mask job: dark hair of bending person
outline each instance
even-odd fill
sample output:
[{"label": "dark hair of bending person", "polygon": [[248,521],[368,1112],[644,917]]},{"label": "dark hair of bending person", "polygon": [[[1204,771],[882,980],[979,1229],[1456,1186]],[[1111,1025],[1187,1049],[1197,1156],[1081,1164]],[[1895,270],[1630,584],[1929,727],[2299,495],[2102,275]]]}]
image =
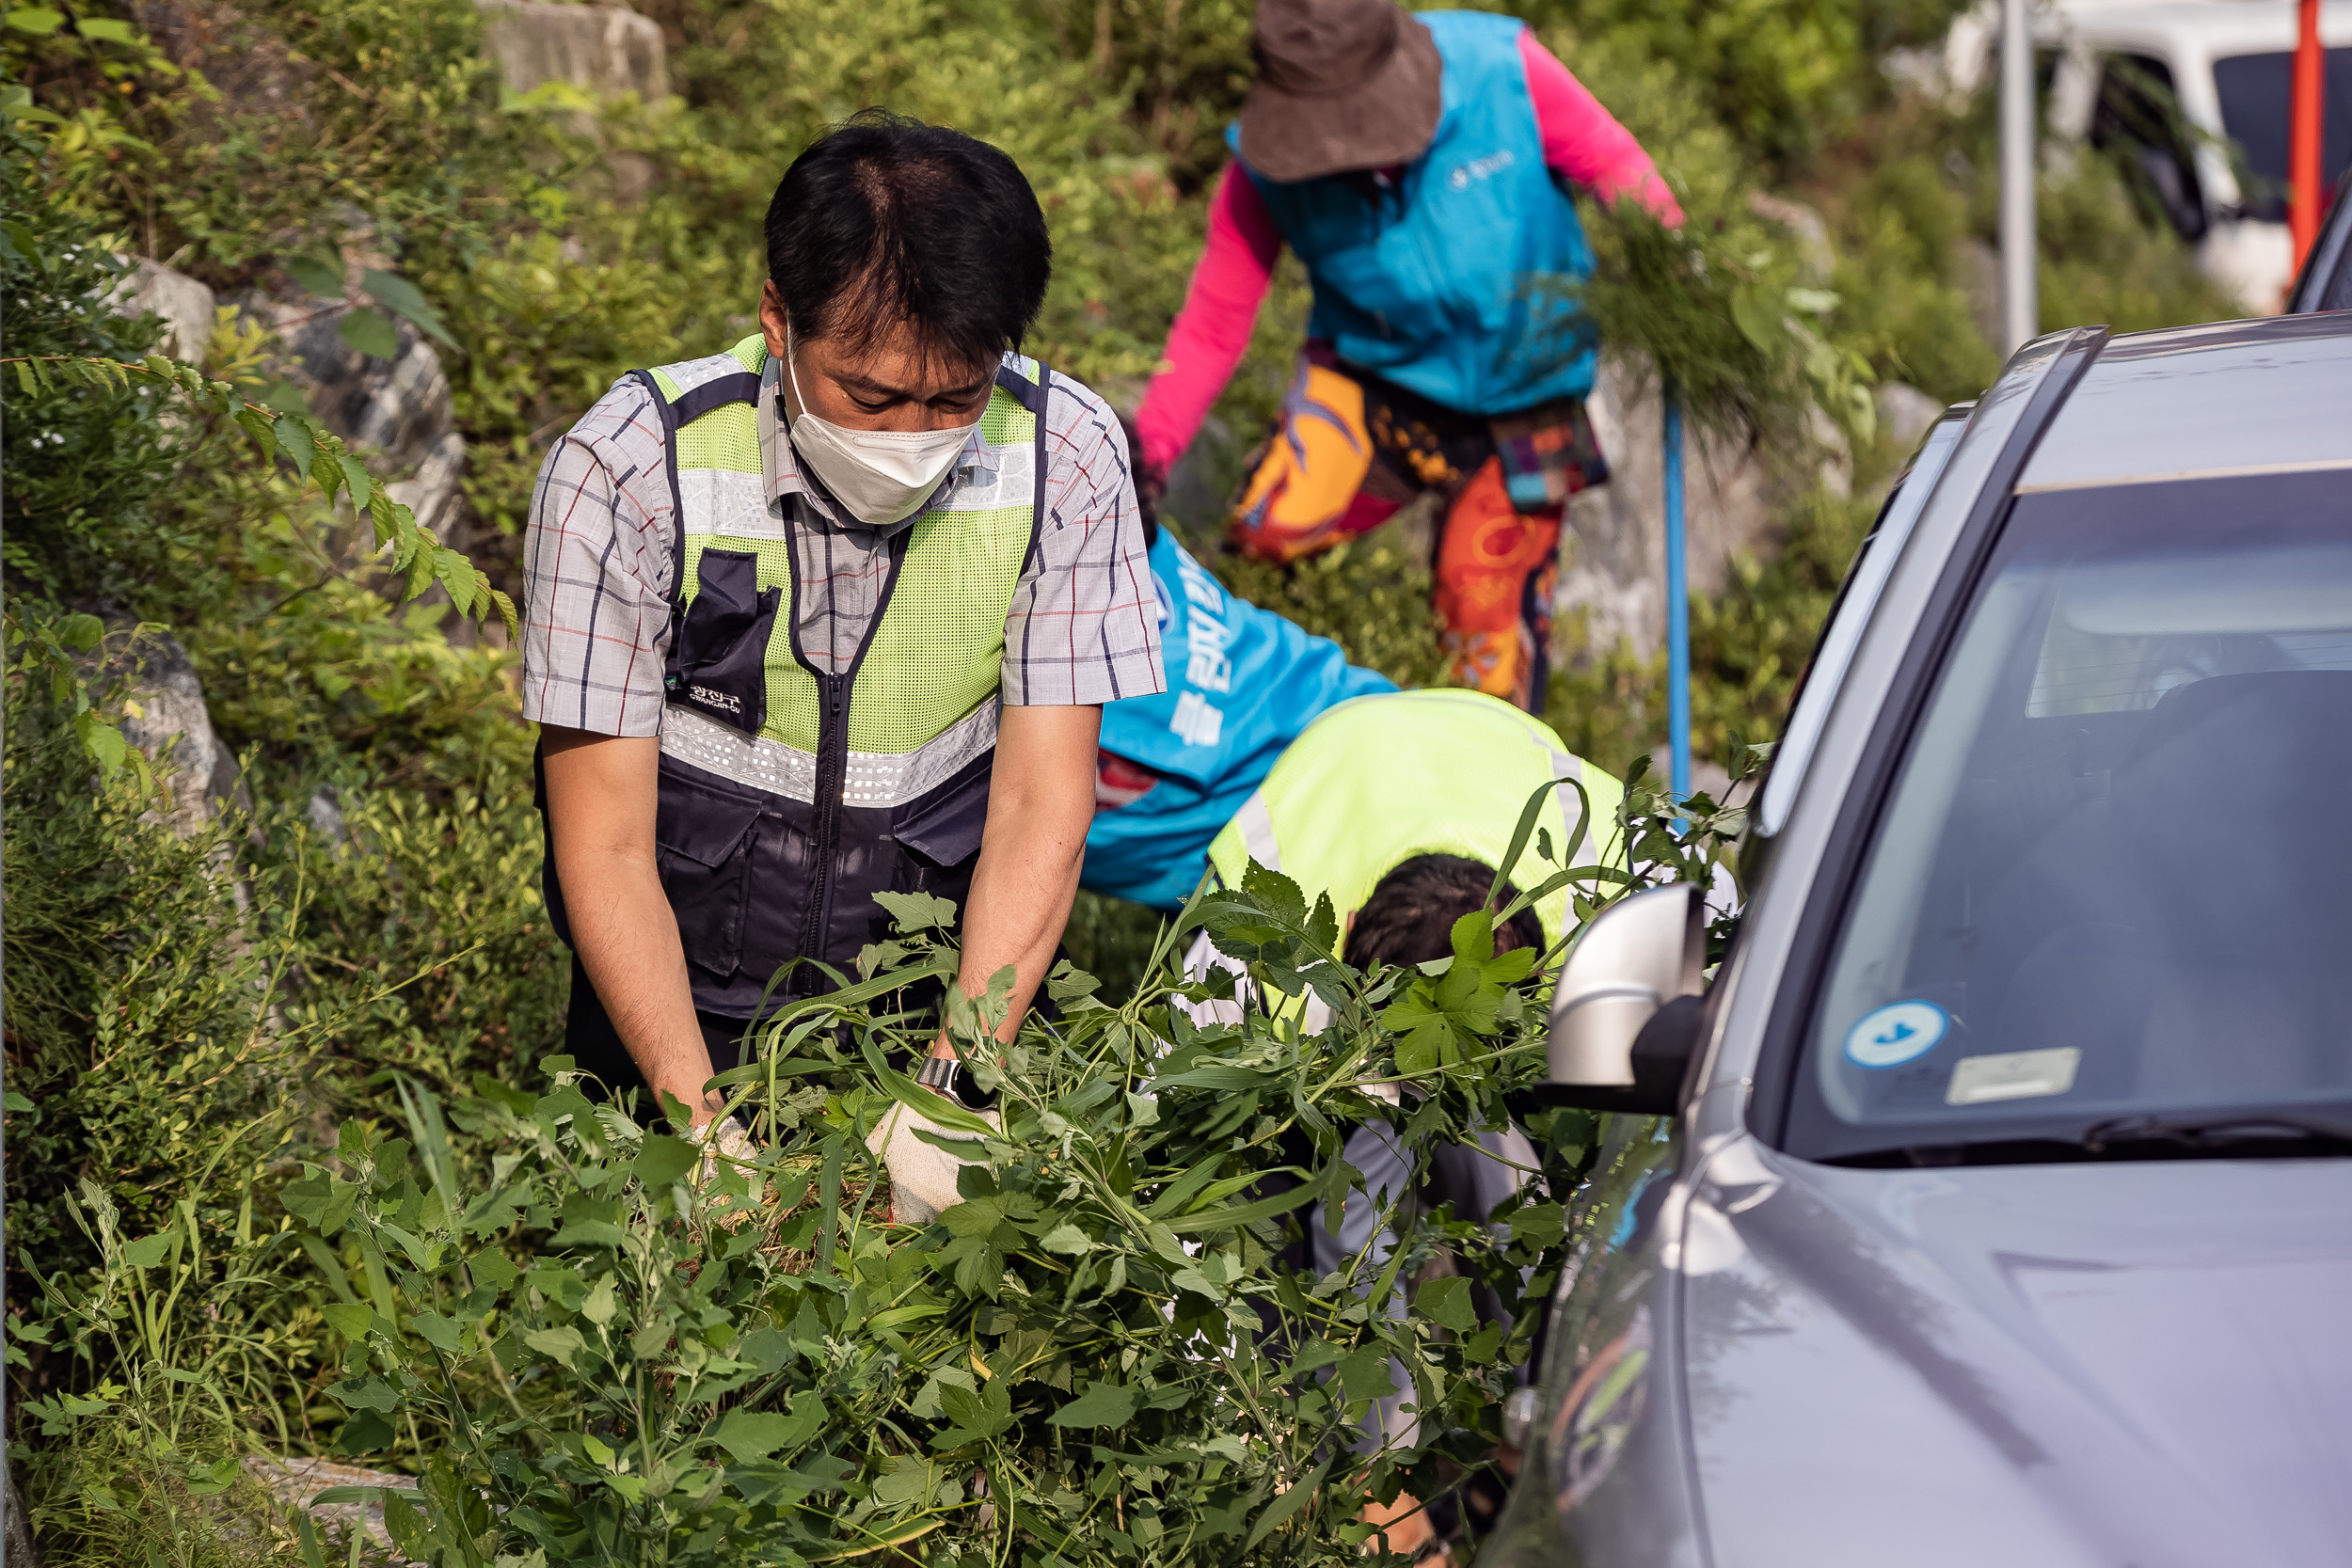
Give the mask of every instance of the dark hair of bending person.
[{"label": "dark hair of bending person", "polygon": [[[1461,917],[1485,907],[1498,913],[1519,895],[1506,879],[1492,906],[1486,900],[1496,877],[1492,866],[1462,856],[1432,852],[1408,858],[1383,876],[1356,915],[1343,943],[1343,961],[1361,972],[1382,965],[1407,965],[1429,961],[1451,955],[1453,927]],[[1518,912],[1496,932],[1496,953],[1544,946],[1541,924],[1532,907]]]},{"label": "dark hair of bending person", "polygon": [[957,364],[991,364],[1008,348],[1017,349],[1041,307],[1051,271],[1051,243],[1036,195],[1009,155],[959,132],[869,109],[833,129],[794,161],[774,194],[764,226],[771,277],[802,340],[837,339],[851,352],[867,351],[902,325],[914,332],[914,352]]}]

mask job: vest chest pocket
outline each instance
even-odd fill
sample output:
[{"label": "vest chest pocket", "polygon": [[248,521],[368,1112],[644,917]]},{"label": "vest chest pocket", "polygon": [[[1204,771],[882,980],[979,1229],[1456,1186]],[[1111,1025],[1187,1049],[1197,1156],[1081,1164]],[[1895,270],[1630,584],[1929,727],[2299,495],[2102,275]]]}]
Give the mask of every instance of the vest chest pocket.
[{"label": "vest chest pocket", "polygon": [[655,840],[658,875],[677,922],[685,958],[691,965],[723,979],[733,974],[740,965],[745,915],[760,804],[700,784],[693,770],[661,759]]},{"label": "vest chest pocket", "polygon": [[782,595],[778,588],[760,589],[757,583],[758,558],[754,553],[706,549],[698,557],[695,594],[674,630],[664,680],[671,700],[693,708],[747,734],[757,735],[765,723],[768,651]]}]

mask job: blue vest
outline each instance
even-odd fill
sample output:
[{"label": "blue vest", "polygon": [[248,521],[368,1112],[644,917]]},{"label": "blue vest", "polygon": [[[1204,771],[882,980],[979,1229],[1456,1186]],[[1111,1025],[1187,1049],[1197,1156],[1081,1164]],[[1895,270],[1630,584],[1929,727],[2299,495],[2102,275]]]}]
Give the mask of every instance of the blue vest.
[{"label": "blue vest", "polygon": [[1081,884],[1092,891],[1173,911],[1190,895],[1208,868],[1207,847],[1296,736],[1323,711],[1352,697],[1397,689],[1385,676],[1349,664],[1337,643],[1309,635],[1285,618],[1232,595],[1163,529],[1150,557],[1159,604],[1167,691],[1106,704],[1103,710],[1100,747],[1162,775],[1142,797],[1123,806],[1098,811],[1089,831]]},{"label": "blue vest", "polygon": [[[1333,341],[1340,357],[1454,410],[1494,417],[1590,392],[1597,336],[1563,288],[1590,277],[1593,257],[1572,201],[1548,170],[1518,41],[1525,24],[1513,18],[1471,12],[1420,12],[1442,59],[1442,112],[1430,150],[1405,167],[1399,186],[1370,193],[1365,179],[1349,173],[1284,184],[1251,174],[1273,218],[1310,273],[1314,299],[1310,333]],[[1228,142],[1248,168],[1238,122],[1228,131]]]}]

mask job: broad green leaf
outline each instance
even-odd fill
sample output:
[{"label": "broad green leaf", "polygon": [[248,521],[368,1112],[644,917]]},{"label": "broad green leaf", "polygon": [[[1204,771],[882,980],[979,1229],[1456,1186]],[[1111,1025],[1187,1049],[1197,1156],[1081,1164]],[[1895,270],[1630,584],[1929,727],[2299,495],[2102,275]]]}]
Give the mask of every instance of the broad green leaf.
[{"label": "broad green leaf", "polygon": [[362,288],[376,301],[407,320],[421,330],[449,347],[457,346],[447,331],[441,316],[414,283],[395,274],[375,269],[366,269],[362,276]]},{"label": "broad green leaf", "polygon": [[276,456],[277,442],[272,423],[264,415],[251,408],[240,408],[234,416],[235,420],[251,437],[260,448],[264,461],[269,461]]},{"label": "broad green leaf", "polygon": [[892,916],[894,927],[903,932],[911,933],[932,929],[953,932],[958,908],[952,901],[924,893],[898,893],[882,891],[874,894],[874,901]]},{"label": "broad green leaf", "polygon": [[83,37],[94,40],[131,44],[136,41],[137,36],[130,24],[118,19],[92,17],[83,17],[76,22],[76,29]]},{"label": "broad green leaf", "polygon": [[339,299],[344,295],[343,269],[340,262],[318,257],[298,256],[283,260],[282,264],[287,272],[300,285],[313,294],[323,298]]},{"label": "broad green leaf", "polygon": [[58,623],[57,633],[59,641],[69,647],[86,653],[95,651],[103,640],[104,623],[96,615],[84,612],[67,616]]},{"label": "broad green leaf", "polygon": [[380,1413],[364,1409],[356,1412],[344,1424],[334,1446],[334,1452],[348,1455],[369,1454],[380,1451],[393,1443],[396,1433],[390,1422]]},{"label": "broad green leaf", "polygon": [[794,1399],[795,1409],[787,1413],[759,1412],[738,1410],[729,1413],[703,1439],[717,1444],[739,1463],[765,1459],[784,1449],[798,1447],[811,1439],[823,1427],[824,1406],[815,1393],[803,1390]]},{"label": "broad green leaf", "polygon": [[940,1405],[953,1425],[930,1438],[930,1447],[943,1452],[990,1439],[1011,1425],[1013,1419],[1009,1390],[1001,1378],[992,1381],[983,1391],[977,1393],[953,1385],[943,1385],[939,1389]]},{"label": "broad green leaf", "polygon": [[1457,965],[1470,965],[1473,974],[1495,955],[1494,921],[1490,911],[1480,909],[1465,913],[1452,926],[1451,947]]},{"label": "broad green leaf", "polygon": [[363,354],[386,359],[394,358],[398,352],[398,338],[391,320],[377,309],[355,308],[344,314],[339,325],[339,333],[350,346]]},{"label": "broad green leaf", "polygon": [[309,479],[317,451],[308,415],[289,412],[282,413],[275,423],[274,430],[280,446],[300,475]]},{"label": "broad green leaf", "polygon": [[461,1326],[437,1313],[421,1312],[410,1319],[408,1326],[430,1344],[446,1354],[460,1354],[464,1349]]},{"label": "broad green leaf", "polygon": [[142,1269],[152,1268],[160,1265],[170,1249],[174,1238],[171,1230],[166,1230],[128,1243],[122,1249],[124,1260],[133,1267]]},{"label": "broad green leaf", "polygon": [[1096,1243],[1073,1224],[1065,1223],[1051,1229],[1041,1239],[1040,1245],[1050,1252],[1082,1257],[1095,1248]]},{"label": "broad green leaf", "polygon": [[119,768],[129,752],[129,743],[119,730],[94,720],[89,714],[81,715],[77,725],[85,751],[100,768],[103,775],[110,777]]},{"label": "broad green leaf", "polygon": [[1138,1403],[1136,1389],[1127,1386],[1098,1382],[1090,1385],[1079,1398],[1064,1405],[1049,1418],[1050,1424],[1065,1427],[1120,1428],[1132,1418]]},{"label": "broad green leaf", "polygon": [[343,1379],[327,1386],[326,1393],[347,1408],[372,1410],[388,1413],[399,1407],[400,1401],[397,1392],[381,1379],[370,1373]]},{"label": "broad green leaf", "polygon": [[1734,293],[1731,304],[1734,322],[1743,337],[1758,351],[1769,356],[1777,354],[1787,338],[1787,328],[1783,322],[1781,302],[1764,285],[1750,282],[1741,284]]},{"label": "broad green leaf", "polygon": [[422,1517],[407,1499],[410,1495],[387,1488],[383,1495],[382,1513],[385,1528],[394,1546],[404,1557],[413,1560],[424,1560],[433,1556],[434,1542]]},{"label": "broad green leaf", "polygon": [[9,11],[6,18],[7,25],[14,30],[36,36],[46,36],[55,32],[66,20],[63,13],[43,8],[27,8]]},{"label": "broad green leaf", "polygon": [[578,1330],[567,1325],[531,1331],[523,1336],[525,1346],[548,1356],[568,1369],[575,1370],[575,1360],[585,1349],[585,1341]]},{"label": "broad green leaf", "polygon": [[1413,1310],[1432,1322],[1457,1334],[1468,1334],[1476,1324],[1476,1313],[1471,1299],[1470,1279],[1456,1275],[1428,1281],[1420,1287],[1412,1304]]},{"label": "broad green leaf", "polygon": [[470,561],[462,553],[444,547],[434,550],[434,573],[461,616],[471,614],[476,588],[476,574]]},{"label": "broad green leaf", "polygon": [[343,482],[350,493],[356,509],[367,509],[373,492],[373,482],[363,463],[358,458],[346,454],[338,459]]},{"label": "broad green leaf", "polygon": [[372,1307],[364,1304],[337,1302],[328,1304],[321,1309],[327,1323],[347,1339],[356,1343],[364,1339],[376,1317]]},{"label": "broad green leaf", "polygon": [[1259,1517],[1253,1525],[1242,1549],[1245,1556],[1254,1549],[1260,1542],[1297,1513],[1314,1495],[1333,1463],[1333,1457],[1327,1456],[1318,1466],[1281,1494]]},{"label": "broad green leaf", "polygon": [[679,1180],[694,1168],[701,1156],[701,1150],[688,1140],[665,1134],[648,1134],[632,1167],[636,1178],[649,1187],[658,1188],[666,1187]]}]

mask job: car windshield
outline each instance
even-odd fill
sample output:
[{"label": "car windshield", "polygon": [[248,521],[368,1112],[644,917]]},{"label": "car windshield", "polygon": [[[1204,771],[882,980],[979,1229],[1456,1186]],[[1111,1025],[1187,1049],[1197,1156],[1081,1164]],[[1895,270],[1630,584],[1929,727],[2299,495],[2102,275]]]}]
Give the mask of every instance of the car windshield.
[{"label": "car windshield", "polygon": [[[2280,52],[2226,56],[2214,61],[2214,78],[2226,135],[2243,150],[2241,204],[2249,215],[2275,222],[2285,222],[2288,193],[2293,53]],[[2322,179],[2329,194],[2339,174],[2352,160],[2352,46],[2325,51]]]},{"label": "car windshield", "polygon": [[2335,472],[2256,475],[2021,495],[1907,751],[1853,888],[1809,1032],[1789,1126],[1791,1151],[1820,1158],[1905,1148],[2082,1136],[2118,1117],[2195,1122],[2352,1108],[2352,835],[2337,792],[2352,787],[2352,483]]}]

